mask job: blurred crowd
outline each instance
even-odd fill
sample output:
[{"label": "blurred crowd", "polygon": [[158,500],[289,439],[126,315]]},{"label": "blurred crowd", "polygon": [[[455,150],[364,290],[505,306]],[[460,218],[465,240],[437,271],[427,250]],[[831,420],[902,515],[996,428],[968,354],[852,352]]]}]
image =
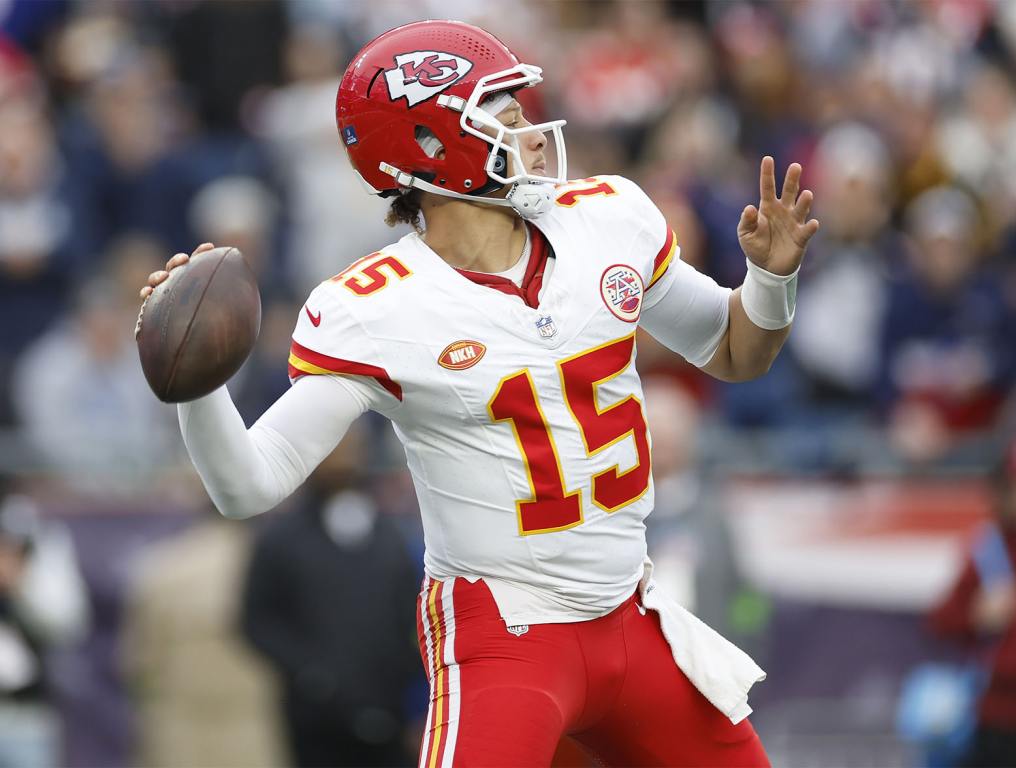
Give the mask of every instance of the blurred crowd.
[{"label": "blurred crowd", "polygon": [[[384,201],[364,195],[337,145],[331,106],[339,74],[353,51],[372,35],[407,18],[454,11],[488,26],[547,72],[545,85],[525,97],[532,116],[566,116],[571,175],[626,173],[649,189],[678,232],[683,258],[730,286],[739,285],[745,268],[734,230],[738,211],[754,198],[759,156],[802,162],[823,225],[801,277],[798,321],[789,347],[767,379],[735,388],[709,382],[645,341],[642,368],[667,373],[689,386],[719,426],[812,432],[875,429],[890,458],[917,465],[947,459],[1006,420],[1016,369],[1012,340],[1016,325],[1016,89],[1013,82],[1016,12],[1012,3],[970,0],[744,3],[520,3],[512,14],[491,14],[482,4],[261,2],[16,2],[7,5],[0,57],[0,416],[43,462],[96,484],[129,485],[179,452],[174,429],[140,380],[128,332],[142,278],[168,256],[205,240],[238,245],[259,270],[266,307],[264,341],[236,389],[246,415],[254,416],[286,386],[282,356],[297,304],[317,282],[398,235],[383,224]],[[820,470],[830,455],[801,451]]]},{"label": "blurred crowd", "polygon": [[[978,473],[994,464],[1016,421],[1016,3],[1003,0],[858,0],[569,2],[453,0],[277,0],[9,0],[0,4],[0,474],[10,479],[5,498],[39,506],[37,541],[62,541],[65,615],[40,626],[29,609],[16,622],[34,655],[57,668],[60,711],[80,716],[78,732],[62,737],[67,764],[199,764],[205,756],[173,753],[186,739],[151,724],[173,722],[168,697],[233,712],[236,737],[249,751],[213,757],[215,765],[277,763],[284,741],[304,765],[327,764],[311,745],[333,738],[361,745],[360,759],[390,761],[411,743],[425,696],[412,648],[412,606],[422,544],[398,447],[387,427],[368,419],[357,450],[362,478],[328,471],[278,519],[243,527],[215,521],[181,446],[174,409],[155,400],[140,372],[133,334],[140,285],[170,256],[204,241],[239,246],[259,275],[264,309],[259,345],[229,388],[249,423],[286,389],[289,338],[303,298],[319,281],[404,233],[384,225],[385,201],[365,195],[347,163],[334,126],[334,97],[341,71],[362,43],[394,25],[424,18],[462,18],[492,31],[545,73],[544,85],[523,95],[529,119],[565,117],[570,177],[620,173],[641,182],[676,229],[682,258],[733,288],[746,271],[734,228],[743,205],[757,200],[758,160],[771,153],[779,170],[800,161],[822,225],[802,267],[795,332],[768,376],[733,387],[710,380],[644,336],[639,349],[656,444],[660,504],[649,541],[685,599],[730,632],[759,612],[743,601],[733,627],[726,601],[742,593],[729,535],[708,511],[717,501],[701,468],[795,475]],[[347,687],[382,674],[349,662],[348,654],[398,657],[406,605],[409,669],[389,668],[378,699],[342,697]],[[348,628],[316,622],[328,601],[305,585],[333,583],[335,600],[375,622],[353,643]],[[228,702],[172,670],[189,662],[246,680]],[[369,578],[300,537],[359,553],[361,567],[389,563]],[[194,630],[225,645],[173,660]],[[267,722],[273,695],[283,699],[287,734],[249,725]],[[277,634],[277,627],[305,620],[320,649]],[[55,728],[44,707],[35,724],[37,765]],[[44,690],[41,674],[8,685],[0,663],[0,691]],[[313,702],[341,713],[342,725],[315,720]],[[154,596],[193,596],[175,612]],[[265,569],[274,561],[294,568],[285,579]],[[365,641],[395,633],[390,646]]]}]

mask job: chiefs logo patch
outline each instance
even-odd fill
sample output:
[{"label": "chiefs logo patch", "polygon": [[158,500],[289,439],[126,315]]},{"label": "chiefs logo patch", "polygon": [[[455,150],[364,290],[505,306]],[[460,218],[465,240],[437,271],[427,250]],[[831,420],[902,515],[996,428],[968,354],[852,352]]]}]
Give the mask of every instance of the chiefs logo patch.
[{"label": "chiefs logo patch", "polygon": [[609,267],[605,270],[601,278],[601,295],[605,304],[612,314],[619,319],[630,323],[634,322],[639,318],[644,290],[644,286],[640,275],[632,268],[625,265],[617,264]]},{"label": "chiefs logo patch", "polygon": [[438,362],[442,367],[451,370],[462,370],[470,368],[480,362],[486,351],[486,346],[479,342],[468,340],[462,340],[453,343],[446,347],[439,357]]},{"label": "chiefs logo patch", "polygon": [[449,53],[433,51],[415,51],[394,56],[395,68],[384,71],[390,97],[394,101],[404,97],[411,108],[412,107],[431,98],[461,79],[471,70],[473,63],[467,59]]}]

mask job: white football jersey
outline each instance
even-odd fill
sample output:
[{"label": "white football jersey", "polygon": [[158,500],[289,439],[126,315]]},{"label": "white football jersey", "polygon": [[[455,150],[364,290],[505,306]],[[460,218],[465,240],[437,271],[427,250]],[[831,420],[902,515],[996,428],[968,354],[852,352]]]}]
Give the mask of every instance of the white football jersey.
[{"label": "white football jersey", "polygon": [[[653,508],[650,442],[640,381],[635,369],[635,332],[641,312],[664,290],[672,290],[683,269],[702,277],[678,260],[676,240],[659,211],[637,185],[623,177],[603,176],[559,186],[555,208],[535,221],[557,260],[537,306],[472,281],[449,265],[414,233],[363,259],[312,291],[297,323],[290,360],[290,375],[338,373],[366,377],[374,383],[373,407],[391,420],[405,449],[421,510],[426,543],[425,568],[435,580],[458,576],[512,585],[536,597],[535,608],[516,621],[577,620],[604,615],[629,597],[641,579],[646,551],[644,519]],[[706,335],[715,340],[723,329],[710,328]]]}]

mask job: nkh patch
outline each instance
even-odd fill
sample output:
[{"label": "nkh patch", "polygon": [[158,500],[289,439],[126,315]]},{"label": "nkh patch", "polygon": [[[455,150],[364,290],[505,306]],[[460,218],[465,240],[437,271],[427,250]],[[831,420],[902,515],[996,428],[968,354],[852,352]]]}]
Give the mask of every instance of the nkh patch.
[{"label": "nkh patch", "polygon": [[350,125],[345,127],[342,132],[346,146],[357,144],[358,140],[354,127]]},{"label": "nkh patch", "polygon": [[517,637],[521,636],[529,631],[529,626],[524,624],[520,625],[513,625],[507,627],[507,631]]},{"label": "nkh patch", "polygon": [[628,265],[616,264],[606,268],[601,277],[601,296],[607,308],[615,317],[626,322],[633,323],[639,318],[644,290],[644,284],[638,272]]},{"label": "nkh patch", "polygon": [[480,362],[486,351],[486,346],[479,342],[470,340],[463,340],[454,342],[446,347],[439,356],[438,361],[439,365],[450,370],[465,370]]},{"label": "nkh patch", "polygon": [[415,51],[395,55],[394,60],[395,67],[384,72],[389,94],[392,102],[404,97],[410,108],[433,97],[464,77],[473,68],[473,63],[465,58],[447,52],[429,51]]}]

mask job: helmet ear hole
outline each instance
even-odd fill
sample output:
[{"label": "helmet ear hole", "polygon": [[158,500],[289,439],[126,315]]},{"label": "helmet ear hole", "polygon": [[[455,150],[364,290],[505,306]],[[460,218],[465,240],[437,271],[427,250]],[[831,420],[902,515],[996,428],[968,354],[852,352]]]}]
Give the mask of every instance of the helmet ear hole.
[{"label": "helmet ear hole", "polygon": [[504,156],[500,154],[494,160],[493,166],[493,170],[497,173],[503,175],[506,168],[506,162]]},{"label": "helmet ear hole", "polygon": [[429,157],[433,159],[444,155],[444,145],[430,129],[425,126],[420,125],[416,125],[414,131],[415,138],[422,151]]}]

